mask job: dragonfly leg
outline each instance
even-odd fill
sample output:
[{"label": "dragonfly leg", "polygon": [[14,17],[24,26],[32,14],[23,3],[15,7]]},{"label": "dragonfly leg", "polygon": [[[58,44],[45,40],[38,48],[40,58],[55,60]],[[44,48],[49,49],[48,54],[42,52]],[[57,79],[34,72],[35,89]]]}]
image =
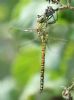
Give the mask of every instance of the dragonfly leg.
[{"label": "dragonfly leg", "polygon": [[52,15],[53,19],[53,21],[49,22],[48,23],[48,24],[52,24],[56,23],[56,22],[58,19],[58,15],[57,13],[57,18],[55,20],[54,15]]},{"label": "dragonfly leg", "polygon": [[54,16],[51,15],[48,19],[47,17],[46,27],[47,27],[49,23],[48,20],[52,18]]}]

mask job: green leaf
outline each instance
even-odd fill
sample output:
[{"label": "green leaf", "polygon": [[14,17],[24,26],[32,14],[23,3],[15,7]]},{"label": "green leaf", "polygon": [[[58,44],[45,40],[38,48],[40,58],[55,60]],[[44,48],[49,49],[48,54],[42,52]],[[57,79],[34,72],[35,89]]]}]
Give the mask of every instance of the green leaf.
[{"label": "green leaf", "polygon": [[17,81],[19,86],[24,87],[22,86],[26,85],[27,82],[33,77],[34,77],[34,75],[38,73],[40,69],[40,49],[32,44],[31,46],[23,48],[23,50],[22,48],[19,54],[18,54],[14,60],[13,64],[12,65],[12,74],[15,78]]}]

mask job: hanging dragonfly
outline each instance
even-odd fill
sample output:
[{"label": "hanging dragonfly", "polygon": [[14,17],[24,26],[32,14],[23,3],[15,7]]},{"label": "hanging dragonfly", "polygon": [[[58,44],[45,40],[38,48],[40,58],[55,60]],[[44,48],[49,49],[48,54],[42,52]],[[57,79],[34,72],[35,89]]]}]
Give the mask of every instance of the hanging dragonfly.
[{"label": "hanging dragonfly", "polygon": [[[42,45],[42,55],[41,68],[40,82],[40,93],[42,93],[44,85],[44,77],[45,63],[45,56],[46,46],[48,39],[48,32],[46,30],[49,25],[49,24],[53,24],[56,23],[56,22],[58,18],[58,16],[55,20],[54,15],[54,14],[57,10],[58,12],[58,9],[54,9],[50,6],[48,7],[47,8],[45,11],[44,15],[38,15],[38,21],[37,19],[38,26],[37,24],[37,29],[36,29],[39,37],[41,41]],[[50,19],[53,18],[53,19],[51,22]]]},{"label": "hanging dragonfly", "polygon": [[[56,19],[54,15],[59,9],[58,8],[54,9],[53,10],[52,6],[48,6],[46,10],[45,8],[45,11],[43,15],[38,15],[37,20],[37,25],[36,29],[26,29],[23,31],[28,32],[33,32],[33,31],[37,33],[37,34],[40,39],[42,46],[42,54],[41,67],[40,83],[40,93],[42,93],[44,86],[44,77],[45,63],[45,59],[46,45],[48,41],[48,31],[47,30],[49,26],[50,23],[50,25],[56,23],[56,21],[58,20],[58,16],[57,14]],[[58,40],[65,41],[66,43],[67,40],[55,38],[56,37],[49,37],[55,40],[57,39]],[[57,1],[59,2],[60,0],[55,0]],[[52,1],[56,1],[54,0],[52,0]],[[50,3],[50,0],[49,1]]]},{"label": "hanging dragonfly", "polygon": [[42,15],[38,15],[37,18],[37,25],[36,29],[26,29],[23,31],[28,32],[34,32],[32,31],[36,32],[41,42],[42,46],[42,56],[41,65],[41,69],[40,82],[40,93],[42,93],[44,85],[44,76],[45,62],[45,56],[46,46],[48,39],[48,32],[47,31],[49,24],[53,24],[56,23],[56,22],[58,18],[58,16],[56,16],[56,19],[54,15],[58,10],[59,9],[54,9],[50,6],[48,6],[45,10],[44,14]]}]

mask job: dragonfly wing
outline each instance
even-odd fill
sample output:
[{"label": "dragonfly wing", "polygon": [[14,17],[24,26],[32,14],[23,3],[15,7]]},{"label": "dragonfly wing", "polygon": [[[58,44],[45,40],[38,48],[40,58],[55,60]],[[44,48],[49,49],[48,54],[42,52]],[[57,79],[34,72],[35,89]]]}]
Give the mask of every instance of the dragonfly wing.
[{"label": "dragonfly wing", "polygon": [[[26,40],[31,41],[35,43],[37,43],[39,42],[37,41],[42,42],[38,40],[40,40],[38,36],[37,37],[37,33],[36,29],[32,29],[30,28],[26,29],[22,29],[16,28],[13,27],[12,32],[15,36],[17,40],[17,37],[19,41],[20,40],[24,39],[22,40],[26,42]],[[66,42],[70,40],[66,38],[68,37],[67,36],[66,33],[62,32],[60,35],[60,32],[57,31],[56,27],[54,28],[55,27],[49,26],[51,27],[47,28],[48,36],[48,44],[61,43],[59,42],[63,43],[67,43]],[[59,29],[60,31],[60,28],[58,25]],[[51,29],[53,28],[53,30]],[[62,27],[61,26],[61,28],[62,28]],[[64,33],[64,34],[63,35],[63,33]],[[27,43],[28,43],[28,42],[27,41]]]},{"label": "dragonfly wing", "polygon": [[28,45],[32,43],[38,43],[39,41],[38,37],[36,33],[36,29],[32,29],[28,28],[29,29],[23,29],[15,28],[13,27],[10,31],[15,39],[17,41],[18,41],[19,48],[20,47],[24,47],[22,46]]}]

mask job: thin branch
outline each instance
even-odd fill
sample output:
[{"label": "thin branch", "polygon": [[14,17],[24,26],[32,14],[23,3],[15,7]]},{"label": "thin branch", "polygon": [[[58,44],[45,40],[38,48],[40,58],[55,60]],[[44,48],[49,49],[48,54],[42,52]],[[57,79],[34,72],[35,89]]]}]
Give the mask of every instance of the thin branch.
[{"label": "thin branch", "polygon": [[72,85],[67,88],[68,87],[65,87],[62,93],[63,98],[66,100],[73,100],[73,98],[71,94],[71,91],[74,90],[74,83],[73,81]]},{"label": "thin branch", "polygon": [[63,6],[59,7],[59,10],[68,10],[66,9],[74,10],[74,7],[73,6],[65,5],[61,5]]},{"label": "thin branch", "polygon": [[71,86],[68,87],[69,91],[73,90],[74,88],[74,81]]},{"label": "thin branch", "polygon": [[59,7],[59,10],[68,10],[66,9],[74,10],[74,7],[72,6],[71,5],[71,0],[67,0],[67,5],[61,5],[61,7]]}]

